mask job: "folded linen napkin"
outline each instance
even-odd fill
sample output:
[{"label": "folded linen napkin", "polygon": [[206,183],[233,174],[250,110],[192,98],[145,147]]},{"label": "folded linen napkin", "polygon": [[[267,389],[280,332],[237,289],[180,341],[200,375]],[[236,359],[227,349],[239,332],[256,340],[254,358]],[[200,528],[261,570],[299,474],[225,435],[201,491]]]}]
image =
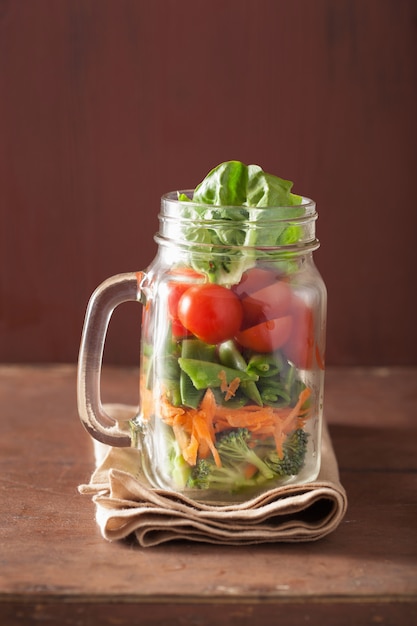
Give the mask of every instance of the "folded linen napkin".
[{"label": "folded linen napkin", "polygon": [[[345,515],[347,504],[346,492],[340,482],[337,463],[326,424],[323,430],[321,471],[316,481],[301,485],[288,485],[274,488],[243,503],[220,505],[192,501],[185,496],[168,490],[151,488],[141,469],[140,451],[134,448],[114,448],[94,441],[96,468],[88,484],[79,485],[79,493],[91,495],[96,507],[96,520],[103,537],[109,541],[120,540],[134,533],[140,546],[147,547],[175,540],[189,540],[214,544],[239,545],[273,542],[297,542],[318,540],[336,529]],[[106,411],[122,424],[134,413],[134,408],[122,405],[106,405]]]}]

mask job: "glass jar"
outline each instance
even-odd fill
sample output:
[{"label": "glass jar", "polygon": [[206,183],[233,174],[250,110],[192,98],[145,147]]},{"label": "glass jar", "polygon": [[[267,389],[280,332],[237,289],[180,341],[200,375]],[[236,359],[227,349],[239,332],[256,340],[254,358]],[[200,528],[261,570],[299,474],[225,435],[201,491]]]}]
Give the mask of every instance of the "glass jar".
[{"label": "glass jar", "polygon": [[[313,261],[313,252],[320,246],[315,236],[316,207],[313,201],[305,197],[299,206],[273,208],[219,207],[180,201],[176,192],[162,197],[156,257],[144,272],[120,274],[105,281],[92,296],[87,311],[80,351],[78,378],[78,398],[81,421],[94,438],[114,446],[134,445],[140,448],[143,469],[151,486],[183,493],[196,500],[222,503],[244,501],[271,488],[291,483],[304,483],[314,480],[319,473],[323,403],[326,296],[325,285]],[[140,366],[140,410],[131,423],[131,437],[120,431],[104,410],[100,397],[100,371],[108,322],[116,305],[132,299],[143,303]]]}]

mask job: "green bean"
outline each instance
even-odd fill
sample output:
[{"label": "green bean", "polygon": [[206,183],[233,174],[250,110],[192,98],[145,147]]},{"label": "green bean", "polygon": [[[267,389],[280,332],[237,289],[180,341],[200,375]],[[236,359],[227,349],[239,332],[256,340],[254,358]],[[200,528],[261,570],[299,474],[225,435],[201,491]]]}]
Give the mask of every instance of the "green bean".
[{"label": "green bean", "polygon": [[[243,372],[248,372],[248,367],[246,361],[232,340],[222,343],[219,347],[219,358],[222,364],[239,370]],[[260,406],[264,405],[257,386],[253,380],[242,381],[240,387],[242,391],[247,397]]]},{"label": "green bean", "polygon": [[204,389],[210,387],[218,387],[221,385],[223,376],[225,382],[229,384],[238,377],[241,381],[250,380],[259,380],[257,375],[223,366],[222,364],[208,362],[195,359],[185,358],[182,357],[177,360],[181,368],[191,379],[196,389]]}]

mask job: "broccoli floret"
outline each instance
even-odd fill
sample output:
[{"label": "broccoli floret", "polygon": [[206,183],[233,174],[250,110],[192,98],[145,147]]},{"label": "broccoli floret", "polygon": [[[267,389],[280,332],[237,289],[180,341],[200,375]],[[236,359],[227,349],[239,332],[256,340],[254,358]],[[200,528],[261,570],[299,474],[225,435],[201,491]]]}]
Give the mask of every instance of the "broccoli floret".
[{"label": "broccoli floret", "polygon": [[200,459],[197,463],[193,468],[189,477],[188,480],[187,486],[193,488],[205,489],[209,488],[210,476],[214,467],[216,467],[214,463],[212,463],[205,459]]},{"label": "broccoli floret", "polygon": [[[217,467],[213,459],[200,459],[192,469],[187,482],[187,487],[199,489],[213,489],[234,492],[244,488],[258,486],[274,478],[297,474],[303,466],[307,448],[308,434],[302,429],[297,429],[288,435],[283,445],[283,455],[281,459],[276,450],[270,451],[261,458],[248,444],[251,437],[250,431],[244,427],[224,433],[218,440],[216,444],[222,463],[222,467]],[[255,466],[258,471],[250,477],[245,477],[245,467],[249,464]]]},{"label": "broccoli floret", "polygon": [[302,468],[304,464],[308,440],[308,435],[304,430],[300,428],[289,434],[283,444],[283,454],[281,459],[276,450],[269,453],[264,459],[265,464],[278,476],[289,475],[296,475]]},{"label": "broccoli floret", "polygon": [[249,488],[263,483],[266,479],[260,474],[251,478],[245,478],[242,468],[233,465],[217,467],[214,462],[204,459],[200,459],[192,470],[191,474],[188,480],[187,487],[201,489],[212,489],[233,492],[237,491],[243,488]]},{"label": "broccoli floret", "polygon": [[221,437],[217,442],[216,446],[223,464],[235,466],[237,464],[248,463],[256,467],[262,475],[267,479],[273,479],[274,473],[248,445],[251,435],[249,430],[245,428],[241,428],[231,431]]}]

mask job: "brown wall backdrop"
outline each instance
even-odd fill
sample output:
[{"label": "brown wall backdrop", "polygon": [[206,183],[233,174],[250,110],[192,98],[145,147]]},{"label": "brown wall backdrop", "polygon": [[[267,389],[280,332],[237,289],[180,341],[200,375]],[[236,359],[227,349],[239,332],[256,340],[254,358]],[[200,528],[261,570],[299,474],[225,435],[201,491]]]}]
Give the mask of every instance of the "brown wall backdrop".
[{"label": "brown wall backdrop", "polygon": [[[327,361],[332,364],[417,364],[416,280],[417,8],[415,0],[85,0],[0,0],[0,362],[75,362],[87,300],[96,285],[111,274],[144,268],[153,258],[160,195],[166,191],[195,185],[216,163],[233,158],[257,164],[268,171],[295,181],[295,191],[315,198],[319,211],[318,234],[322,245],[315,257],[329,291]],[[129,364],[138,360],[140,305],[130,304],[121,308],[112,322],[105,358],[111,363]]]}]

